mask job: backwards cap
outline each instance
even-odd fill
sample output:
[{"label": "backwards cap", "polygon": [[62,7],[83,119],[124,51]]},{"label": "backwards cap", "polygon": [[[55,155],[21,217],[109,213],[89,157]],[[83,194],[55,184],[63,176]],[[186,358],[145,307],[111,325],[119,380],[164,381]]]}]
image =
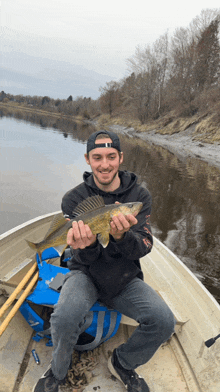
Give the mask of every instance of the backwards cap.
[{"label": "backwards cap", "polygon": [[[120,152],[121,152],[120,143],[119,137],[114,133],[109,131],[103,130],[95,132],[91,135],[90,136],[87,142],[87,154],[93,149],[101,147],[101,148],[106,147],[111,147],[116,149]],[[95,142],[99,134],[105,134],[113,141],[110,143],[104,143],[96,144]]]}]

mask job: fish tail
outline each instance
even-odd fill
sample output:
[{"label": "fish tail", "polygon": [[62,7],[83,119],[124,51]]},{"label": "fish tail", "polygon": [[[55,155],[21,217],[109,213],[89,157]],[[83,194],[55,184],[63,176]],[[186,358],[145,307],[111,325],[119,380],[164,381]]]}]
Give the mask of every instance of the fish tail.
[{"label": "fish tail", "polygon": [[25,240],[31,249],[32,249],[38,254],[40,261],[41,262],[42,262],[41,255],[41,253],[38,248],[38,244],[36,243],[31,242],[27,240]]},{"label": "fish tail", "polygon": [[32,249],[36,251],[37,251],[37,244],[29,241],[27,240],[25,240],[31,249]]}]

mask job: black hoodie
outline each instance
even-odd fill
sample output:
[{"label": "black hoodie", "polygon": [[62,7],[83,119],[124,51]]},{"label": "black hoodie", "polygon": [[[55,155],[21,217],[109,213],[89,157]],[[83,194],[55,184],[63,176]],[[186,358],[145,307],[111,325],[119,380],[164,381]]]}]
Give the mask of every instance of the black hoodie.
[{"label": "black hoodie", "polygon": [[73,219],[74,217],[74,210],[78,204],[88,197],[96,195],[102,196],[106,205],[115,203],[116,201],[123,203],[139,201],[143,203],[143,207],[137,217],[138,223],[129,229],[121,241],[116,242],[112,236],[107,247],[103,248],[98,241],[93,245],[84,249],[72,250],[72,257],[68,263],[69,270],[80,270],[89,275],[99,292],[99,298],[103,301],[116,295],[135,277],[143,278],[143,274],[140,267],[139,259],[151,251],[153,240],[150,225],[151,197],[147,189],[137,184],[137,176],[133,173],[125,171],[119,171],[119,175],[121,182],[120,187],[112,192],[105,192],[98,188],[94,181],[92,173],[85,172],[83,176],[84,182],[67,192],[63,197],[61,206],[64,216]]}]

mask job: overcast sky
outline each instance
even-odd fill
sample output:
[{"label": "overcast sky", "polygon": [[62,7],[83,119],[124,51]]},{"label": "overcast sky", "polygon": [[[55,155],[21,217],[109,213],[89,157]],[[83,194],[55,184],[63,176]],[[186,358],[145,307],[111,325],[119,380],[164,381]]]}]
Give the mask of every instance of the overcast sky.
[{"label": "overcast sky", "polygon": [[16,50],[36,56],[63,60],[78,66],[82,66],[105,75],[109,75],[117,80],[128,74],[126,60],[134,54],[137,46],[143,47],[154,42],[167,31],[171,36],[177,27],[188,27],[191,21],[205,9],[219,8],[219,0],[203,0],[197,1],[187,0],[180,2],[169,0],[153,0],[149,1],[137,0],[133,1],[125,0],[114,0],[108,1],[96,0],[0,0],[2,5],[1,18],[2,33],[4,38],[2,44],[2,50],[9,53]]}]

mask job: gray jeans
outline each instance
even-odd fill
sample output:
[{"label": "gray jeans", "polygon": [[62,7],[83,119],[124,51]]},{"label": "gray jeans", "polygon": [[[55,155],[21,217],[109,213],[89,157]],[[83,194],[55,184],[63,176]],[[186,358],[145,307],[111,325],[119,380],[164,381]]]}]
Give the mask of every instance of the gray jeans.
[{"label": "gray jeans", "polygon": [[[138,278],[134,278],[125,288],[122,292],[106,304],[117,310],[123,314],[137,321],[139,325],[128,340],[117,348],[117,355],[120,363],[127,369],[134,369],[150,360],[162,343],[169,339],[174,331],[175,322],[173,314],[167,305],[151,287]],[[98,294],[96,288],[87,275],[80,271],[70,271],[67,275],[57,304],[55,305],[54,312],[51,317],[51,330],[53,345],[52,371],[58,380],[64,379],[67,373],[71,360],[71,356],[78,338],[84,318],[92,306],[98,300]]]}]

